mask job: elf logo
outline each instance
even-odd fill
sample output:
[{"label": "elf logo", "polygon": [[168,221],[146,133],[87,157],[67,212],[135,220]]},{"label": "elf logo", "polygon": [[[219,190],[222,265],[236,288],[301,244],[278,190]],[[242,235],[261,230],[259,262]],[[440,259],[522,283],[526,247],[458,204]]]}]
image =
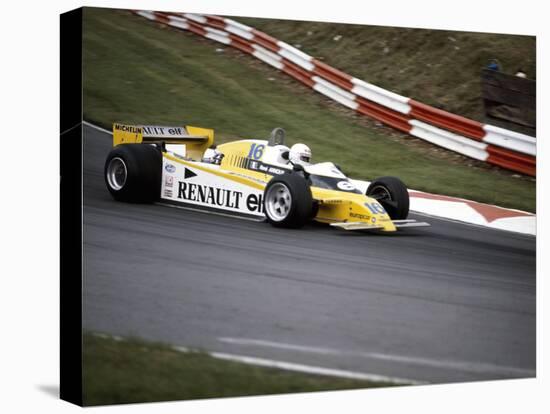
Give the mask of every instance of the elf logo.
[{"label": "elf logo", "polygon": [[263,195],[261,194],[249,194],[246,200],[246,206],[249,211],[254,212],[258,212],[263,213],[264,211],[263,200]]}]

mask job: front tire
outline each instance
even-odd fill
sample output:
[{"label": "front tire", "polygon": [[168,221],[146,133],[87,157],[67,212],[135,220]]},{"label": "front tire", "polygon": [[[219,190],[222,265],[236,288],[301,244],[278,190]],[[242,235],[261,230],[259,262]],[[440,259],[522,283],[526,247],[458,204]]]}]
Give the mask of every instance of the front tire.
[{"label": "front tire", "polygon": [[160,192],[162,175],[162,155],[158,148],[154,146],[141,144],[122,144],[112,149],[109,154],[106,160],[104,170],[104,176],[106,185],[109,191],[115,200],[120,201],[139,203],[150,203],[158,200],[160,196]]},{"label": "front tire", "polygon": [[298,228],[302,226],[311,219],[313,204],[312,196],[310,187],[306,180],[302,175],[295,173],[288,173],[272,178],[267,185],[264,192],[264,209],[267,220],[275,227]]},{"label": "front tire", "polygon": [[366,195],[375,199],[382,205],[392,220],[400,220],[408,218],[409,208],[409,194],[406,186],[399,178],[389,176],[375,179],[367,188]]}]

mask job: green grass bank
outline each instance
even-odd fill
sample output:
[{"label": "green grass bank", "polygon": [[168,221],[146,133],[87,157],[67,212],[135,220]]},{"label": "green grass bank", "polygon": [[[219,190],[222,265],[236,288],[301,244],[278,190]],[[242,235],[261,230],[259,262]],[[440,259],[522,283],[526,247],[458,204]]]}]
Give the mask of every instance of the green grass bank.
[{"label": "green grass bank", "polygon": [[492,59],[498,59],[504,72],[514,74],[520,67],[530,79],[536,79],[536,37],[532,36],[391,27],[379,26],[247,18],[236,19],[294,45],[298,45],[304,51],[354,76],[381,87],[457,114],[480,121],[484,121],[484,110],[481,97],[480,71]]}]

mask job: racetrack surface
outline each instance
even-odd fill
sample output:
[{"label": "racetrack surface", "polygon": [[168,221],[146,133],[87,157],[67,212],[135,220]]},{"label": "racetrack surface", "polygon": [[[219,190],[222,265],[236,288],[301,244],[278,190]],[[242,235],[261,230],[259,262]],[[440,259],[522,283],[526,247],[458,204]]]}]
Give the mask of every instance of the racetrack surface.
[{"label": "racetrack surface", "polygon": [[109,195],[103,180],[103,164],[111,146],[111,135],[84,125],[84,266],[83,329],[124,336],[128,335],[208,350],[430,382],[450,382],[535,376],[535,237],[423,217],[412,217],[431,222],[432,227],[385,235],[346,232],[313,223],[300,230],[276,229],[267,224],[157,205],[144,205],[117,203]]}]

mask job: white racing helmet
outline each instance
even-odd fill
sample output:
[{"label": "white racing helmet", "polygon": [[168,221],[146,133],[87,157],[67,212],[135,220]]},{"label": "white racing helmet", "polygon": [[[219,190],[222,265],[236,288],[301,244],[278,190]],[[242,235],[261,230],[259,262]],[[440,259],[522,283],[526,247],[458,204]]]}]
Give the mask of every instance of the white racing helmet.
[{"label": "white racing helmet", "polygon": [[306,165],[310,164],[311,156],[312,154],[310,148],[304,144],[298,143],[293,145],[290,149],[289,154],[289,161],[295,164]]}]

